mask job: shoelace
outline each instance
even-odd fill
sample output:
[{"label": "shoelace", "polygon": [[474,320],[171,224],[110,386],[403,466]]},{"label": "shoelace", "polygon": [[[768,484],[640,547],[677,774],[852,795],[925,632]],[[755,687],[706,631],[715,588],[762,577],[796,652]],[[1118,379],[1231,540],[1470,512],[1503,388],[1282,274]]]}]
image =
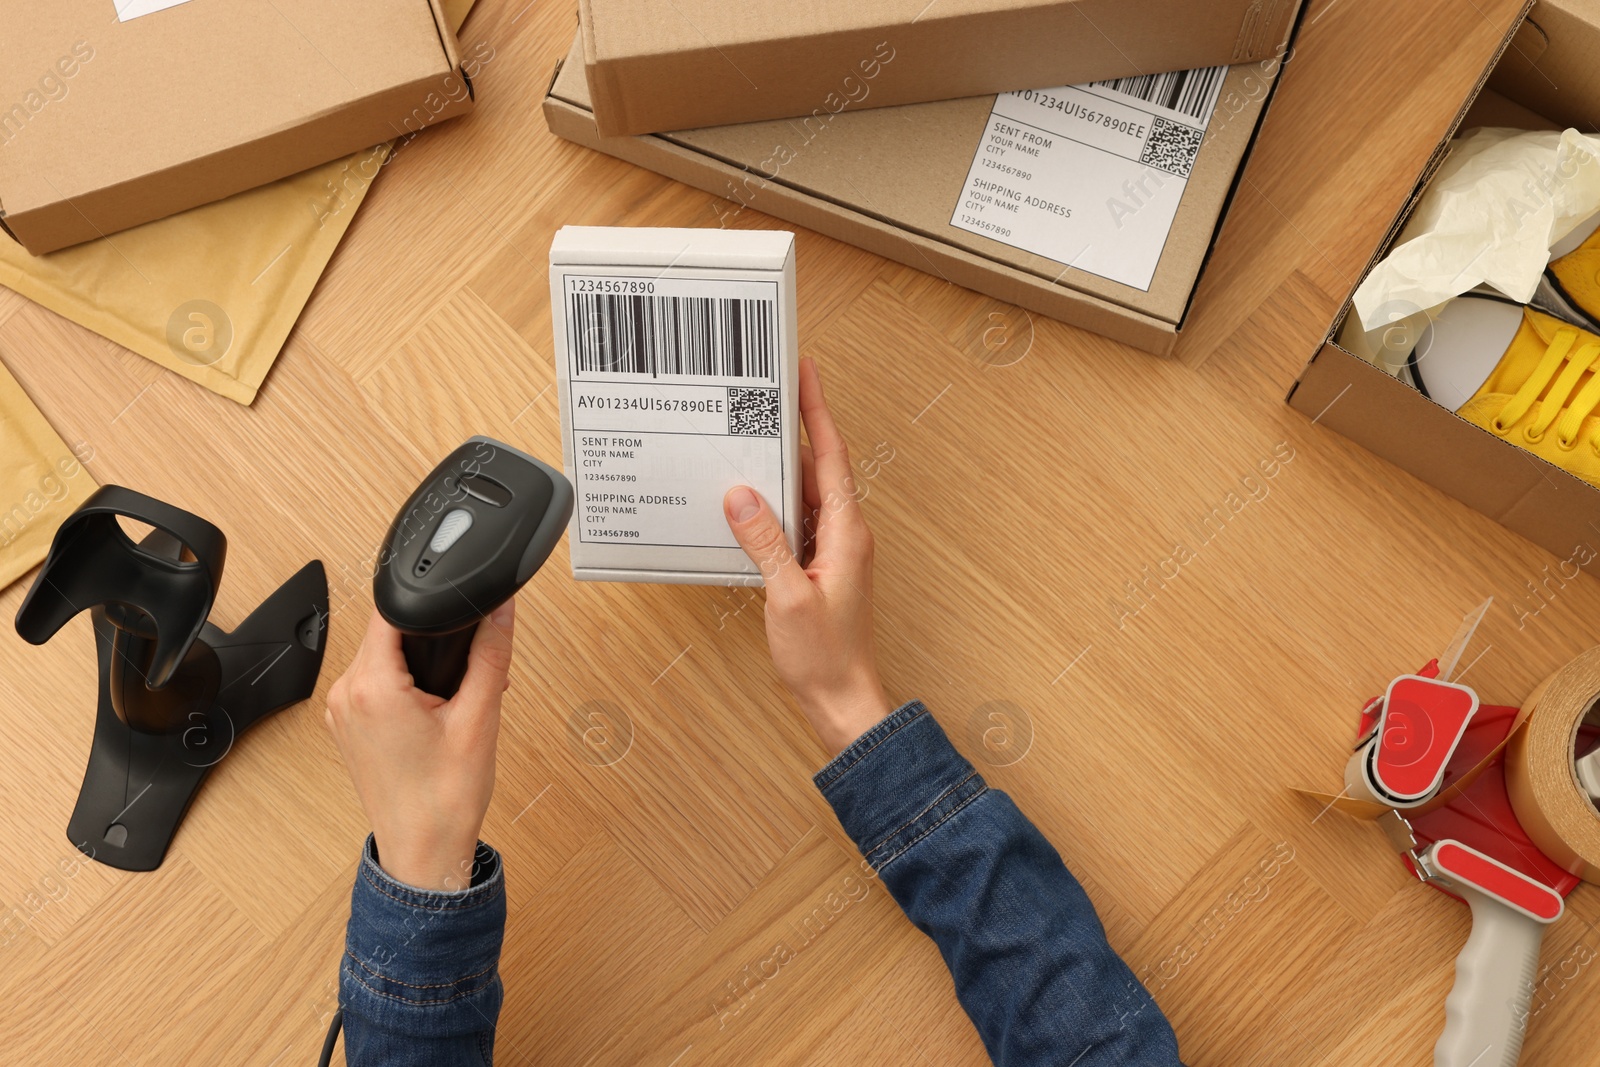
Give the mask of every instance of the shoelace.
[{"label": "shoelace", "polygon": [[[1575,447],[1584,420],[1600,406],[1600,369],[1594,366],[1600,358],[1600,338],[1590,337],[1578,346],[1579,333],[1569,328],[1557,331],[1540,362],[1528,379],[1495,417],[1492,425],[1496,432],[1504,434],[1523,417],[1549,386],[1535,422],[1523,431],[1529,443],[1538,443],[1552,424],[1556,424],[1558,446],[1565,450]],[[1582,376],[1591,369],[1597,371],[1569,403],[1568,398]]]}]

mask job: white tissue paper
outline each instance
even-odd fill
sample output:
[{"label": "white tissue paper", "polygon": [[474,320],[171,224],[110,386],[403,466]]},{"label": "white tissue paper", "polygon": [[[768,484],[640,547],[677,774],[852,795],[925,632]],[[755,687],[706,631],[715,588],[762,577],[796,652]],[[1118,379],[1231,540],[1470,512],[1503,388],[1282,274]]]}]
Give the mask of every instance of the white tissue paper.
[{"label": "white tissue paper", "polygon": [[1481,127],[1458,138],[1388,256],[1374,267],[1354,293],[1354,314],[1340,337],[1348,349],[1393,373],[1424,326],[1448,300],[1484,284],[1521,303],[1531,300],[1550,257],[1550,249],[1600,210],[1600,139],[1570,129],[1560,132]]}]

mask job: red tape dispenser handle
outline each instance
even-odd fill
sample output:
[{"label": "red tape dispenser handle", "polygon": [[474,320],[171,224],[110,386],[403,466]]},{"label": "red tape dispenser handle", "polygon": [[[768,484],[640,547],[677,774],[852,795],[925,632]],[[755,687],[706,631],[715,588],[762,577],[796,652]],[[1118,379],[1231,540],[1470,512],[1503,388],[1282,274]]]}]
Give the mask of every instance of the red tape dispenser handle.
[{"label": "red tape dispenser handle", "polygon": [[1529,1013],[1541,941],[1547,925],[1559,918],[1565,906],[1559,893],[1496,860],[1457,841],[1446,839],[1436,842],[1415,858],[1422,875],[1430,882],[1463,898],[1472,912],[1471,934],[1457,958],[1455,982],[1445,1004],[1446,1025],[1435,1047],[1435,1067],[1514,1067],[1520,1054]]}]

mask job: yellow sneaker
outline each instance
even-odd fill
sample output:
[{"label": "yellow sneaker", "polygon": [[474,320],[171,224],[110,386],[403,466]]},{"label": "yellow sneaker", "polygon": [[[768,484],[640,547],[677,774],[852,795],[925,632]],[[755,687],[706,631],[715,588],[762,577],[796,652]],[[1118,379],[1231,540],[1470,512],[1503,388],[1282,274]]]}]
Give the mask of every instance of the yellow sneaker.
[{"label": "yellow sneaker", "polygon": [[1532,308],[1498,299],[1468,295],[1452,301],[1421,336],[1403,377],[1437,402],[1455,411],[1459,416],[1600,488],[1600,372],[1600,336]]},{"label": "yellow sneaker", "polygon": [[1551,257],[1531,304],[1570,323],[1600,332],[1600,228],[1596,228],[1600,221],[1593,219],[1579,227],[1551,249]]}]

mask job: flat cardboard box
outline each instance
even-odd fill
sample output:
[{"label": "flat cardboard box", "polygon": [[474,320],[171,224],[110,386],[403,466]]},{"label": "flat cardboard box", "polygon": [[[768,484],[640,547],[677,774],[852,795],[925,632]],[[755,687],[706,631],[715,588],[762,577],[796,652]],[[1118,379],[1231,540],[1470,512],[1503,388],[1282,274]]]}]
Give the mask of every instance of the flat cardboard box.
[{"label": "flat cardboard box", "polygon": [[738,0],[581,0],[580,17],[586,75],[598,129],[606,137],[810,115],[834,99],[850,99],[855,107],[889,106],[1188,69],[1256,62],[1282,53],[1293,22],[1297,0],[875,0],[813,0],[804,4],[759,4]]},{"label": "flat cardboard box", "polygon": [[547,124],[558,135],[726,198],[717,215],[722,226],[750,208],[853,244],[1012,304],[1100,333],[1155,354],[1170,352],[1284,61],[1278,57],[1226,69],[1212,118],[1146,289],[1125,284],[951,224],[977,153],[989,132],[994,95],[825,115],[824,119],[783,120],[637,136],[605,137],[598,132],[583,71],[581,38],[555,72],[543,106]]},{"label": "flat cardboard box", "polygon": [[472,106],[472,89],[461,69],[454,34],[433,0],[52,0],[0,0],[0,196],[0,225],[33,254],[45,253],[206,204],[467,112]]},{"label": "flat cardboard box", "polygon": [[[1341,346],[1336,338],[1352,307],[1348,298],[1324,340],[1289,395],[1287,402],[1419,478],[1577,566],[1599,567],[1593,547],[1600,546],[1600,490],[1530,453],[1470,423]],[[1496,124],[1543,130],[1577,123],[1587,131],[1600,113],[1600,78],[1593,60],[1600,52],[1600,3],[1595,0],[1541,0],[1529,15],[1526,6],[1506,28],[1504,40],[1438,145],[1367,269],[1386,255],[1460,129]]]}]

